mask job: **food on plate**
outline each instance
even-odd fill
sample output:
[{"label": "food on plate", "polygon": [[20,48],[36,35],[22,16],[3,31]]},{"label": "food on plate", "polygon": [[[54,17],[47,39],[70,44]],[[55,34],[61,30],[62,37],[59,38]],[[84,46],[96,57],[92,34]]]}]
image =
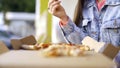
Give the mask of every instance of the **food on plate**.
[{"label": "food on plate", "polygon": [[52,43],[54,44],[50,43],[39,43],[41,44],[29,45],[22,45],[22,48],[29,50],[40,50],[41,54],[45,56],[46,57],[50,57],[63,56],[80,56],[84,55],[85,51],[89,51],[91,49],[89,47],[84,45],[71,44],[57,43],[59,44]]},{"label": "food on plate", "polygon": [[47,43],[42,43],[38,44],[38,43],[34,45],[22,45],[21,48],[28,50],[35,50],[44,49],[50,46],[50,43],[46,44]]},{"label": "food on plate", "polygon": [[22,45],[21,48],[27,50],[36,50],[35,46],[33,45]]},{"label": "food on plate", "polygon": [[77,46],[69,44],[64,44],[60,45],[58,44],[54,44],[52,45],[47,48],[42,50],[41,53],[46,57],[50,57],[63,56],[80,56],[84,55],[85,50],[86,51],[89,51],[90,48],[87,46],[82,46],[84,45],[79,46],[75,45]]}]

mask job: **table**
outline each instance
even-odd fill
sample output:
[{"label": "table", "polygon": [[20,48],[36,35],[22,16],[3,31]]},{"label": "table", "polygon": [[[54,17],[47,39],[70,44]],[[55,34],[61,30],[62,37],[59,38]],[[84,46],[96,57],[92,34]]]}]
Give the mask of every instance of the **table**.
[{"label": "table", "polygon": [[87,52],[85,56],[75,57],[59,57],[49,58],[43,57],[40,53],[40,51],[36,51],[22,50],[12,50],[14,51],[10,51],[1,55],[0,56],[0,68],[111,68],[115,66],[116,65],[113,61],[112,63],[112,60],[101,54],[93,52]]}]

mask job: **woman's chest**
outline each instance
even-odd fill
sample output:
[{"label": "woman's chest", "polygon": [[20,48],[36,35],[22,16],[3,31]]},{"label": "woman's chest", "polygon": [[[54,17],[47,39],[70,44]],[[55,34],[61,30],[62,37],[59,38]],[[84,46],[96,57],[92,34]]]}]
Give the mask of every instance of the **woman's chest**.
[{"label": "woman's chest", "polygon": [[86,31],[89,35],[97,40],[106,42],[111,43],[115,45],[120,45],[120,8],[119,10],[120,6],[106,6],[106,8],[103,8],[99,13],[97,10],[96,11],[94,7],[88,8],[90,9],[85,9],[83,12],[83,17],[84,19],[82,25],[85,30],[86,28]]}]

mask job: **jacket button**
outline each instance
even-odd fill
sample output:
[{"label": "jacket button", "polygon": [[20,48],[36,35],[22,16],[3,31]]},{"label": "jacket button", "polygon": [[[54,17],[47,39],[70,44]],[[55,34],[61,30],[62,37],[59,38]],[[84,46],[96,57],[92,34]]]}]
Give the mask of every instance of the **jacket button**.
[{"label": "jacket button", "polygon": [[117,24],[116,18],[113,24],[114,26],[114,32],[117,33],[118,33]]},{"label": "jacket button", "polygon": [[117,23],[116,18],[113,24],[115,26],[117,26]]},{"label": "jacket button", "polygon": [[118,33],[118,29],[115,28],[114,31],[116,33]]}]

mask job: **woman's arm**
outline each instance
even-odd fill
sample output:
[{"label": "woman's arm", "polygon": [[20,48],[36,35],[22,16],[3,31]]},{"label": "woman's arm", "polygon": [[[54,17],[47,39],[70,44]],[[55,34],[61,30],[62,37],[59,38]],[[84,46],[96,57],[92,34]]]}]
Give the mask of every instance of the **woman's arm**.
[{"label": "woman's arm", "polygon": [[72,22],[70,18],[69,19],[63,7],[60,5],[61,1],[59,0],[49,0],[48,4],[49,12],[50,13],[55,16],[59,18],[62,22],[67,22],[65,23],[61,23],[65,25],[66,26],[60,26],[59,22],[58,24],[57,22],[56,28],[55,32],[56,30],[57,39],[61,42],[71,43],[76,44],[80,44],[82,39],[86,36],[86,33],[83,32],[82,28],[78,27]]},{"label": "woman's arm", "polygon": [[[77,44],[81,44],[81,42],[86,35],[87,37],[87,33],[86,33],[83,31],[84,29],[80,27],[77,27],[71,19],[69,17],[67,24],[65,26],[61,26],[58,22],[56,30],[57,37],[59,40],[60,41],[65,41],[67,43]],[[58,32],[57,33],[57,31],[58,31]]]}]

